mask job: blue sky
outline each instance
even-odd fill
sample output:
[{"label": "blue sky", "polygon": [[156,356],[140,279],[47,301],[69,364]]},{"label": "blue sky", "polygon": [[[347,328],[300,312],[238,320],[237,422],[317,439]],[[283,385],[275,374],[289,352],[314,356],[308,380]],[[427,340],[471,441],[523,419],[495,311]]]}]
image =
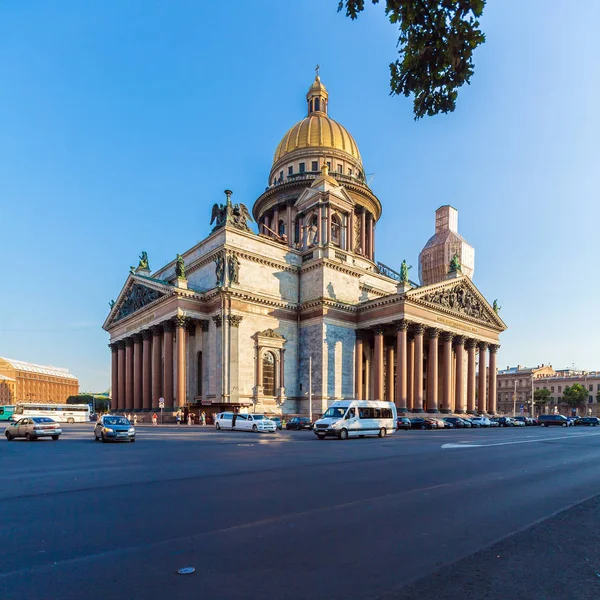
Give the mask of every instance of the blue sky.
[{"label": "blue sky", "polygon": [[600,2],[580,0],[577,11],[539,0],[489,0],[481,22],[488,41],[475,53],[475,74],[470,85],[461,90],[456,113],[413,121],[411,99],[388,96],[389,62],[395,59],[396,29],[386,21],[382,6],[370,6],[355,23],[336,12],[337,0],[207,2],[134,0],[31,2],[4,1],[0,5],[0,247],[4,275],[0,289],[0,355],[68,368],[79,377],[82,390],[105,390],[110,384],[108,336],[100,327],[141,250],[147,251],[154,270],[208,234],[211,207],[226,187],[234,190],[234,201],[250,204],[264,190],[274,150],[285,131],[305,115],[305,96],[317,62],[330,95],[330,115],[349,129],[358,143],[372,187],[384,205],[383,217],[377,227],[377,259],[397,269],[404,258],[416,268],[419,251],[434,231],[434,209],[449,202],[459,210],[459,231],[476,249],[475,283],[490,301],[497,297],[509,330],[503,335],[498,365],[551,363],[556,367],[600,368],[600,321],[597,313],[600,204],[598,200],[600,52],[596,43]]}]

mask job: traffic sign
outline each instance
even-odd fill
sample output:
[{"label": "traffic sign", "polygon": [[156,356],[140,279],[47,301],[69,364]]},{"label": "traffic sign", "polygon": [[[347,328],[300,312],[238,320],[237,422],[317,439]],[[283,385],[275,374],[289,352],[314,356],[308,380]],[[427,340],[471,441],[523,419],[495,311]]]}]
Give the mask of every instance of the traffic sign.
[{"label": "traffic sign", "polygon": [[163,397],[159,398],[159,408],[164,408],[165,402]]}]

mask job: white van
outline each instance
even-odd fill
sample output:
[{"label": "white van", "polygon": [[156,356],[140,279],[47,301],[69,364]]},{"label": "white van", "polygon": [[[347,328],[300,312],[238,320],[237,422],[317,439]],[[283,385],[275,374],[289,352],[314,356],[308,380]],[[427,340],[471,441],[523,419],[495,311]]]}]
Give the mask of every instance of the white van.
[{"label": "white van", "polygon": [[389,433],[394,433],[396,429],[397,412],[393,402],[361,400],[335,401],[327,410],[321,419],[316,421],[313,431],[319,439],[323,439],[327,436],[334,436],[344,440],[350,436],[361,437],[368,435],[377,435],[382,438]]}]

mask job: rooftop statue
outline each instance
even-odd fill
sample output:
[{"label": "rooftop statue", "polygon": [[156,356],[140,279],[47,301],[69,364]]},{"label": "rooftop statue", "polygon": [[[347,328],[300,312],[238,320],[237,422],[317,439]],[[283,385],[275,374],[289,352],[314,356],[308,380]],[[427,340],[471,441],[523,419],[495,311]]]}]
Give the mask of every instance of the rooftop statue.
[{"label": "rooftop statue", "polygon": [[176,258],[175,273],[178,279],[184,279],[186,278],[185,273],[185,268],[184,261],[182,255],[178,254],[177,254]]},{"label": "rooftop statue", "polygon": [[400,277],[400,282],[404,283],[408,283],[409,279],[408,278],[408,271],[413,267],[407,265],[406,260],[403,260],[401,264]]},{"label": "rooftop statue", "polygon": [[458,254],[454,254],[450,262],[450,266],[449,273],[455,273],[460,272],[462,271],[461,262]]},{"label": "rooftop statue", "polygon": [[501,306],[498,305],[498,302],[496,298],[493,302],[493,309],[496,314],[498,314],[501,309]]},{"label": "rooftop statue", "polygon": [[142,252],[139,258],[139,263],[137,269],[140,270],[150,270],[149,265],[148,256],[146,251],[142,251]]},{"label": "rooftop statue", "polygon": [[213,231],[214,231],[226,225],[229,225],[244,231],[250,231],[248,223],[253,221],[249,211],[245,205],[240,203],[233,205],[231,202],[231,196],[232,192],[229,190],[225,190],[226,198],[226,202],[224,205],[214,204],[212,210],[210,225],[216,222]]}]

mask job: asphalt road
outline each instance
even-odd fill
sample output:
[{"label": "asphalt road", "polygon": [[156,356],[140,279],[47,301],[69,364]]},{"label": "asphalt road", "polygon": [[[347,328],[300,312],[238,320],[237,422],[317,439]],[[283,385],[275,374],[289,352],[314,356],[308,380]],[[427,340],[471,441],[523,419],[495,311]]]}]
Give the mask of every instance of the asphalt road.
[{"label": "asphalt road", "polygon": [[[532,428],[398,432],[387,438],[318,441],[310,431],[263,434],[222,432],[194,427],[140,427],[136,444],[95,444],[91,425],[66,426],[60,441],[0,442],[0,594],[1,600],[42,598],[249,599],[489,598],[591,598],[600,596],[600,564],[596,505],[578,504],[600,494],[600,430],[593,428]],[[556,576],[564,582],[571,572],[576,572],[577,595],[557,595]],[[566,563],[561,573],[546,573],[548,566],[561,563],[562,552],[578,557],[578,569]],[[524,565],[530,592],[510,585],[518,565]],[[561,538],[562,550],[548,548],[563,527],[572,534]],[[588,530],[576,533],[588,514],[594,517]],[[177,575],[177,568],[195,567],[193,575]],[[512,563],[494,559],[498,547]]]}]

